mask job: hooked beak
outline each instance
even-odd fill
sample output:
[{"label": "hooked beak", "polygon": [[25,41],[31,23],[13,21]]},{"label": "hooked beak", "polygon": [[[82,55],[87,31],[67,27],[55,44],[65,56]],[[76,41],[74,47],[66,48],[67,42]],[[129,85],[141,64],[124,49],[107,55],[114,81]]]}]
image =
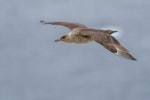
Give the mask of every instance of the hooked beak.
[{"label": "hooked beak", "polygon": [[60,40],[61,39],[58,39],[54,40],[54,42],[59,42]]}]

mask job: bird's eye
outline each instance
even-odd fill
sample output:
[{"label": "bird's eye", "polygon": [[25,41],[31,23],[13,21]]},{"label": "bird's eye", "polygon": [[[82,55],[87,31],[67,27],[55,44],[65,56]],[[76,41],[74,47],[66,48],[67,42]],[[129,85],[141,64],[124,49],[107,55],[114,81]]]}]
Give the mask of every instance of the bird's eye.
[{"label": "bird's eye", "polygon": [[66,36],[61,37],[64,39],[65,37]]}]

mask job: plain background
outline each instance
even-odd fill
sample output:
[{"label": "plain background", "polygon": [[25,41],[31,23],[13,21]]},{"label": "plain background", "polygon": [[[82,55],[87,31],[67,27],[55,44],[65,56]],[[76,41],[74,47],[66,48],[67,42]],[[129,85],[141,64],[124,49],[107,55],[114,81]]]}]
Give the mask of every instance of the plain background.
[{"label": "plain background", "polygon": [[[0,0],[0,100],[150,100],[150,35],[149,31],[150,27],[150,1],[148,0]],[[59,38],[60,36],[69,32],[69,29],[59,26],[44,25],[40,24],[40,20],[53,21],[64,21],[80,23],[92,28],[100,29],[105,26],[115,26],[120,28],[124,35],[118,39],[130,52],[133,56],[137,57],[137,61],[131,61],[117,56],[111,53],[97,43],[92,43],[81,45],[74,45],[61,42],[57,43],[53,42],[54,40]]]}]

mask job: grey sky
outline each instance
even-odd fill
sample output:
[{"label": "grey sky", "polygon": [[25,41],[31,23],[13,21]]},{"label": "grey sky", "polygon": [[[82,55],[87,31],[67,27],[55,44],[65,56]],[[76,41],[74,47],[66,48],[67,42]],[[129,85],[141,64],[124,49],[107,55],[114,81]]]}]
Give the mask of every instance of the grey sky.
[{"label": "grey sky", "polygon": [[[150,47],[149,45],[150,41],[149,37],[150,37],[149,31],[150,23],[149,17],[150,1],[146,0],[123,0],[125,1],[117,0],[65,0],[0,0],[0,18],[1,22],[0,27],[0,100],[92,100],[133,100],[149,100],[150,98],[150,58]],[[53,41],[62,35],[69,32],[67,28],[56,26],[44,25],[40,24],[40,20],[53,21],[62,21],[77,22],[93,28],[99,28],[106,26],[119,26],[123,31],[123,37],[119,39],[120,43],[124,45],[137,59],[139,61],[130,61],[117,56],[111,53],[101,46],[99,44],[93,43],[82,45],[75,45],[63,43],[54,43]]]}]

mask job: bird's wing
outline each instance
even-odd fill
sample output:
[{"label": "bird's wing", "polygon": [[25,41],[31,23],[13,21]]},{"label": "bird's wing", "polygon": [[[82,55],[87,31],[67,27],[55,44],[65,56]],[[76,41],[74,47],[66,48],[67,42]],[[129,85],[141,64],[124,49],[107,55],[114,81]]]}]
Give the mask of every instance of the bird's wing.
[{"label": "bird's wing", "polygon": [[[112,40],[113,40],[110,36],[103,34],[94,34],[94,37],[93,37],[96,42],[100,44],[107,49],[113,53],[117,53],[117,49],[116,48],[113,44]],[[119,45],[120,43],[118,41],[114,41]]]},{"label": "bird's wing", "polygon": [[70,29],[71,30],[75,29],[76,28],[88,28],[86,26],[78,23],[64,22],[50,22],[42,21],[41,19],[41,23],[45,24],[58,25],[64,26]]},{"label": "bird's wing", "polygon": [[120,44],[118,44],[114,41],[118,41],[113,37],[111,36],[113,43],[113,44],[117,50],[117,53],[116,54],[121,56],[132,60],[136,60],[137,59],[133,57],[125,47],[124,47],[118,42]]},{"label": "bird's wing", "polygon": [[129,54],[128,50],[124,47],[112,36],[108,34],[100,34],[100,31],[98,34],[98,32],[92,36],[95,36],[93,37],[96,42],[99,43],[107,49],[113,53],[115,53],[116,54],[124,57],[132,60],[137,60],[130,54]]}]

